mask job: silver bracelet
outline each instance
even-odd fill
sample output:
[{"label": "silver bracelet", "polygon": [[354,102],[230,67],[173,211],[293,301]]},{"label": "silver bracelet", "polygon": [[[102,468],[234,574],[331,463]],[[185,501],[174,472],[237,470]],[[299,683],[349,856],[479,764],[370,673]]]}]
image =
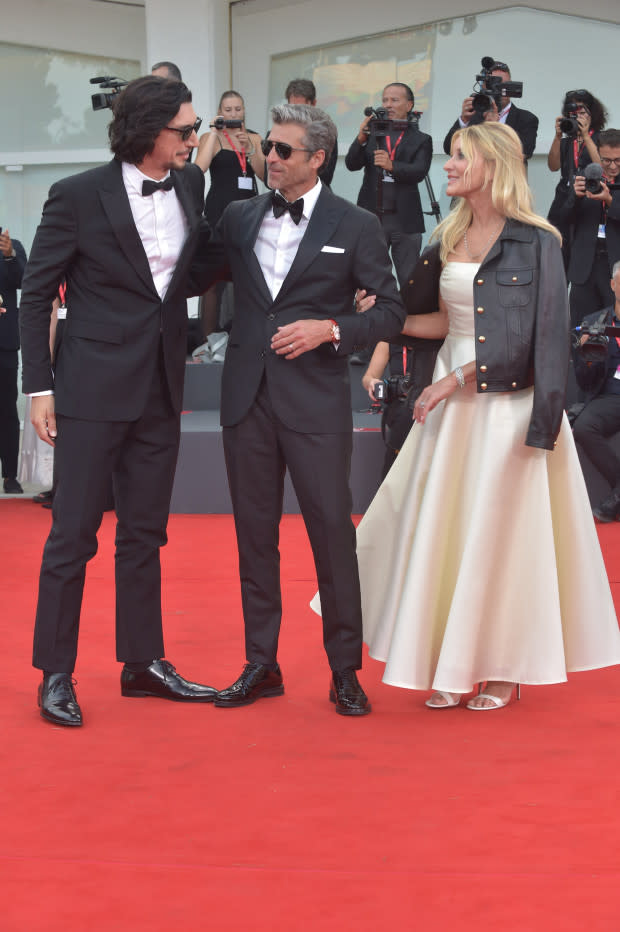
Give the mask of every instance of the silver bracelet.
[{"label": "silver bracelet", "polygon": [[463,369],[459,366],[454,369],[454,374],[459,388],[465,388],[465,379]]}]

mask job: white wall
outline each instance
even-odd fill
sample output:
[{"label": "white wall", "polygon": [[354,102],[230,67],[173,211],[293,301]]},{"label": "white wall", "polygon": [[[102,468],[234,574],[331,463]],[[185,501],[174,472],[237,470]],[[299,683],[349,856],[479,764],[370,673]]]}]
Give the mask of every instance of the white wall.
[{"label": "white wall", "polygon": [[120,58],[145,60],[145,46],[144,9],[137,7],[108,3],[99,3],[88,0],[18,0],[18,2],[3,3],[1,17],[1,37],[3,42],[12,43]]}]

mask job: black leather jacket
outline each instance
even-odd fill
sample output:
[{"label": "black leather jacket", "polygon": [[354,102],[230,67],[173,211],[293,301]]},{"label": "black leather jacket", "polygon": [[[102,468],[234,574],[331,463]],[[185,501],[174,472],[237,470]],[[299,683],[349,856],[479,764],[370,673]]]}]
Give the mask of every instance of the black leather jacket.
[{"label": "black leather jacket", "polygon": [[[514,392],[534,385],[533,410],[525,442],[529,446],[552,450],[559,432],[564,408],[570,349],[567,287],[560,246],[553,235],[541,229],[508,219],[502,232],[482,263],[473,281],[476,351],[476,379],[478,392]],[[428,269],[438,277],[441,268],[438,258],[438,242],[420,258],[428,258]]]}]

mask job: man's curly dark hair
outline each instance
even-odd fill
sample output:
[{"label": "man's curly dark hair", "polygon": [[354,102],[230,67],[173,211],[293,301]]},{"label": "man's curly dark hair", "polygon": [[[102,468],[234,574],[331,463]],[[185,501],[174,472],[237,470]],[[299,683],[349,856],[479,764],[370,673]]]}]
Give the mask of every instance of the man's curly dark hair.
[{"label": "man's curly dark hair", "polygon": [[155,141],[160,132],[176,115],[181,105],[192,101],[192,93],[183,82],[150,75],[133,80],[120,92],[113,105],[113,118],[108,128],[110,148],[117,159],[138,165],[153,150]]}]

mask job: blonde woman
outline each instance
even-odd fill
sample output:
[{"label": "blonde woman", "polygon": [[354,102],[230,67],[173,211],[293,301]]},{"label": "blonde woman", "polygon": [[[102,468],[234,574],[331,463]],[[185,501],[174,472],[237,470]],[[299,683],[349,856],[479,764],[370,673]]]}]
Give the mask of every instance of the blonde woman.
[{"label": "blonde woman", "polygon": [[620,634],[583,479],[563,405],[568,362],[568,307],[559,233],[532,210],[520,142],[513,130],[499,123],[485,123],[456,132],[447,164],[447,194],[460,200],[435,232],[435,243],[420,259],[427,274],[436,267],[439,278],[438,310],[408,319],[404,331],[415,337],[444,338],[431,384],[420,395],[414,408],[415,425],[357,531],[365,637],[372,656],[386,663],[384,682],[409,689],[434,690],[426,703],[433,709],[455,708],[481,682],[487,686],[465,704],[469,710],[496,710],[508,704],[516,684],[545,684],[565,681],[567,673],[620,663]]}]

